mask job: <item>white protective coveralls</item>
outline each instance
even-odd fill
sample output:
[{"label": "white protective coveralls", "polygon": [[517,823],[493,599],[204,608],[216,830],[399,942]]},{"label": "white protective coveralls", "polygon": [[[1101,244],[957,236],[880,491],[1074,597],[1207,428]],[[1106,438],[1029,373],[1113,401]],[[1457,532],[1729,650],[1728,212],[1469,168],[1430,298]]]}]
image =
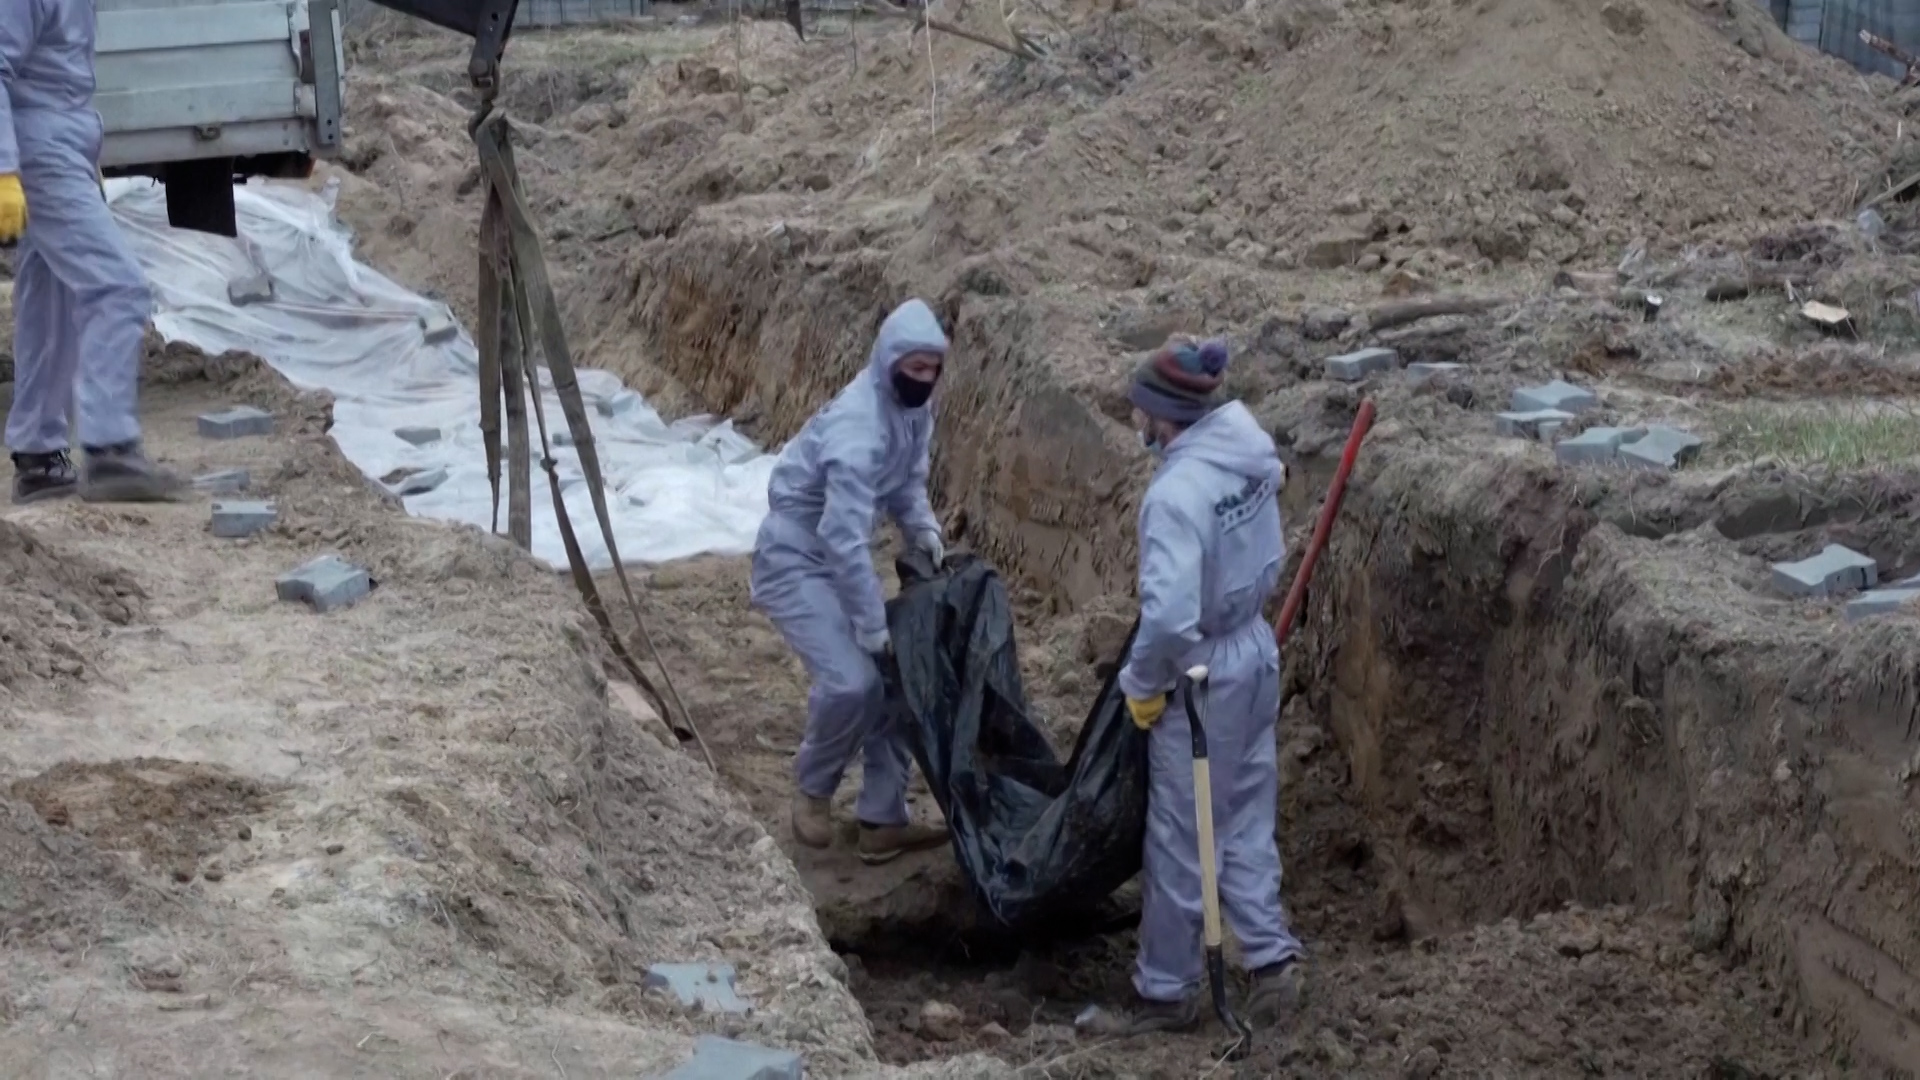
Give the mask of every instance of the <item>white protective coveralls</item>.
[{"label": "white protective coveralls", "polygon": [[97,167],[105,131],[93,106],[96,19],[93,0],[0,0],[0,173],[19,173],[28,203],[28,224],[17,255],[14,306],[16,323],[14,400],[6,430],[6,443],[15,453],[45,453],[69,449],[68,418],[77,388],[79,433],[85,445],[104,448],[138,440],[138,377],[151,301],[147,283],[112,217],[99,186]]},{"label": "white protective coveralls", "polygon": [[[1118,682],[1127,697],[1142,701],[1173,690],[1180,674],[1198,663],[1208,666],[1206,713],[1221,904],[1250,970],[1298,958],[1302,946],[1289,930],[1280,897],[1281,868],[1276,838],[1277,770],[1276,728],[1280,702],[1279,655],[1272,628],[1263,618],[1263,606],[1276,587],[1286,556],[1277,496],[1284,476],[1272,439],[1243,405],[1233,401],[1212,411],[1172,440],[1147,489],[1139,520],[1141,626]],[[1202,890],[1197,846],[1190,729],[1184,703],[1176,694],[1151,732],[1149,802],[1135,989],[1144,1000],[1183,1002],[1202,981]]]},{"label": "white protective coveralls", "polygon": [[869,553],[877,508],[886,510],[908,539],[940,534],[927,492],[932,405],[909,410],[897,398],[890,379],[900,359],[916,351],[945,355],[949,344],[931,308],[916,298],[897,308],[882,324],[864,370],[783,449],[769,482],[770,513],[758,533],[752,563],[751,602],[772,620],[812,678],[806,732],[795,763],[800,793],[815,799],[830,799],[857,748],[863,755],[863,787],[855,812],[861,824],[904,827],[909,820],[906,792],[911,758],[902,733],[884,725],[881,675],[872,655],[887,647],[887,626],[882,587]]}]

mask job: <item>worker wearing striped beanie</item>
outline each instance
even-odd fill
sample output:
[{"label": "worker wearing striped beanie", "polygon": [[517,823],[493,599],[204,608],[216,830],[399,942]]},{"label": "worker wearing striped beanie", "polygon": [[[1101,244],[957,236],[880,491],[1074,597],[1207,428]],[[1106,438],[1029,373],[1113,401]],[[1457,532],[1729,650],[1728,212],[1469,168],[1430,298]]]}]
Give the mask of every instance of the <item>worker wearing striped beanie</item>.
[{"label": "worker wearing striped beanie", "polygon": [[1278,794],[1276,723],[1280,705],[1280,669],[1275,638],[1261,611],[1276,587],[1286,556],[1278,497],[1285,475],[1271,436],[1245,406],[1220,394],[1229,356],[1223,342],[1171,342],[1136,369],[1128,395],[1142,442],[1159,458],[1139,511],[1139,624],[1117,682],[1135,726],[1147,731],[1150,776],[1142,881],[1143,903],[1134,984],[1139,999],[1117,1027],[1124,1033],[1189,1029],[1197,1024],[1202,965],[1202,869],[1198,855],[1189,721],[1183,701],[1169,699],[1185,671],[1205,666],[1214,819],[1219,845],[1218,884],[1220,907],[1241,948],[1254,985],[1244,1011],[1255,1025],[1283,1028],[1300,1004],[1304,952],[1280,902],[1281,866],[1274,831]]}]

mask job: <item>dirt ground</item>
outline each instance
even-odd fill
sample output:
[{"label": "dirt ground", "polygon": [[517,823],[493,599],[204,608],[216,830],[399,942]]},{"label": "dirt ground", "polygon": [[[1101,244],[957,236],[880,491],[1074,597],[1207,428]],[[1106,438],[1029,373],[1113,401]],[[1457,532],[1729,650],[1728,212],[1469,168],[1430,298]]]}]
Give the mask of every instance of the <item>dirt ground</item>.
[{"label": "dirt ground", "polygon": [[[719,778],[606,704],[605,666],[565,585],[490,538],[407,520],[350,472],[324,439],[325,402],[296,398],[243,362],[172,354],[149,374],[156,446],[191,469],[246,463],[283,510],[271,536],[233,544],[204,536],[204,503],[137,511],[63,507],[0,518],[1,912],[7,918],[0,1061],[36,1061],[39,1075],[154,1072],[651,1075],[707,1029],[805,1049],[821,1076],[913,1063],[954,1076],[1884,1076],[1920,1075],[1914,722],[1920,719],[1920,617],[1843,624],[1837,602],[1780,598],[1766,565],[1842,542],[1875,556],[1886,579],[1920,574],[1920,307],[1915,204],[1886,201],[1866,231],[1855,208],[1907,172],[1913,96],[1795,47],[1744,1],[1155,3],[935,4],[937,15],[1001,40],[1017,29],[1048,55],[1026,60],[889,19],[819,15],[804,45],[779,23],[659,24],[516,36],[502,97],[578,351],[678,411],[721,411],[775,445],[857,369],[878,316],[907,295],[926,295],[953,327],[933,485],[952,537],[995,561],[1015,586],[1026,682],[1063,748],[1131,616],[1133,514],[1148,466],[1124,426],[1124,372],[1171,330],[1224,334],[1236,351],[1233,381],[1296,467],[1285,499],[1296,560],[1360,399],[1380,414],[1287,658],[1280,831],[1289,911],[1312,952],[1306,1010],[1241,1063],[1219,1062],[1220,1033],[1117,1043],[1075,1037],[1079,1009],[1126,1000],[1132,932],[1101,925],[1072,940],[1008,942],[980,934],[950,856],[936,851],[877,870],[790,844],[784,820],[806,689],[798,665],[747,602],[744,560],[697,559],[642,574],[648,625],[720,764]],[[471,312],[477,203],[460,41],[380,16],[355,30],[347,155],[326,172],[370,262]],[[1603,404],[1575,425],[1673,423],[1703,436],[1701,458],[1673,475],[1558,467],[1549,447],[1492,433],[1513,388],[1558,375],[1595,388]],[[647,962],[725,958],[761,1009],[745,1022],[686,1015],[634,989]],[[273,602],[267,580],[324,549],[369,561],[382,585],[367,603],[326,619]],[[1425,383],[1394,372],[1351,386],[1321,378],[1325,357],[1372,344],[1463,367]],[[283,437],[239,445],[196,441],[194,413],[243,399],[276,409]],[[1472,310],[1408,319],[1406,302],[1466,296]],[[1835,332],[1796,314],[1810,297],[1849,309]]]},{"label": "dirt ground", "polygon": [[[1053,1075],[1908,1075],[1920,941],[1904,911],[1912,886],[1910,734],[1920,667],[1912,618],[1843,628],[1832,603],[1783,601],[1766,587],[1766,564],[1842,541],[1875,555],[1888,578],[1920,572],[1915,526],[1916,273],[1909,204],[1882,203],[1885,231],[1863,233],[1852,208],[1901,175],[1910,96],[1791,45],[1749,4],[1628,1],[1585,7],[1507,0],[1484,5],[1026,5],[1009,25],[975,5],[940,5],[940,15],[1005,41],[1010,24],[1050,54],[1027,62],[955,39],[822,15],[808,45],[765,23],[522,36],[506,90],[582,350],[676,408],[724,411],[775,443],[852,374],[879,313],[909,293],[933,299],[955,331],[934,480],[951,531],[1005,569],[1020,596],[1028,680],[1063,747],[1129,612],[1132,512],[1146,467],[1122,424],[1124,371],[1171,330],[1222,333],[1236,346],[1235,383],[1297,466],[1288,519],[1301,541],[1361,396],[1381,409],[1342,524],[1290,652],[1281,824],[1289,904],[1315,955],[1308,1014],[1244,1065],[1216,1065],[1214,1036],[1110,1047],[1074,1041],[1067,1025],[1081,1004],[1125,999],[1128,934],[1024,947],[980,941],[950,863],[932,856],[874,875],[837,856],[795,858],[890,1061],[927,1060],[978,1047]],[[366,119],[351,135],[343,206],[369,250],[460,302],[472,289],[465,261],[473,187],[461,151],[458,43],[392,31],[360,39]],[[775,636],[746,610],[743,565],[712,559],[652,574],[655,627],[732,784],[778,839],[805,686]],[[1555,468],[1547,448],[1491,435],[1512,388],[1559,375],[1596,388],[1605,405],[1581,423],[1677,423],[1707,440],[1701,460],[1672,478]],[[1374,343],[1463,369],[1418,387],[1399,375],[1349,387],[1320,379],[1324,357]],[[1453,295],[1484,301],[1475,312],[1405,320],[1404,303]],[[1847,307],[1850,324],[1830,335],[1793,314],[1808,297]],[[922,1024],[926,1001],[956,1005],[963,1021]]]},{"label": "dirt ground", "polygon": [[[609,706],[601,654],[565,582],[492,537],[409,518],[347,465],[325,434],[327,401],[293,393],[253,361],[171,349],[150,359],[145,413],[150,448],[184,472],[243,466],[280,521],[252,540],[219,540],[207,534],[208,500],[136,508],[66,504],[10,510],[0,521],[6,678],[0,692],[0,1076],[156,1075],[653,1076],[683,1059],[696,1032],[711,1031],[802,1049],[819,1075],[858,1075],[874,1067],[867,1026],[791,867],[739,800],[649,726]],[[756,1012],[742,1019],[691,1014],[639,987],[648,963],[731,961]],[[324,616],[274,598],[273,578],[325,551],[367,564],[378,586],[361,604]],[[275,437],[216,443],[195,435],[195,415],[241,402],[274,411]]]}]

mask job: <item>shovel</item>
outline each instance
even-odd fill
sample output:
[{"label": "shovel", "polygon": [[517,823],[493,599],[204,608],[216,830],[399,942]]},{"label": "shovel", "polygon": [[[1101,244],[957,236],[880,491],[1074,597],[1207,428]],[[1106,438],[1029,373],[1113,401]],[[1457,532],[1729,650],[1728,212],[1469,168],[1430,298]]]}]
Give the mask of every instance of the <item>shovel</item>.
[{"label": "shovel", "polygon": [[1225,1054],[1228,1060],[1242,1060],[1251,1049],[1252,1031],[1230,1008],[1227,995],[1211,795],[1210,765],[1202,704],[1206,700],[1205,687],[1210,671],[1202,664],[1187,670],[1176,688],[1188,716],[1191,734],[1199,861],[1201,870],[1205,958],[1213,1007],[1224,1027],[1236,1038]]}]

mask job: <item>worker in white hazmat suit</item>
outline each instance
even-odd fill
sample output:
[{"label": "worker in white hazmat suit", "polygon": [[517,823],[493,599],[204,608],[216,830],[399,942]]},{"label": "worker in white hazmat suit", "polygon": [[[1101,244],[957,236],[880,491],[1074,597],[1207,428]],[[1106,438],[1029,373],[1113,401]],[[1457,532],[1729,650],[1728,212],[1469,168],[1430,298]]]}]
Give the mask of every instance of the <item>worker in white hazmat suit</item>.
[{"label": "worker in white hazmat suit", "polygon": [[1281,868],[1276,838],[1278,785],[1276,731],[1280,700],[1280,665],[1274,633],[1262,614],[1282,572],[1285,550],[1278,500],[1285,474],[1272,439],[1242,404],[1218,399],[1229,356],[1223,343],[1171,343],[1137,368],[1129,393],[1136,430],[1159,462],[1142,503],[1139,522],[1141,624],[1118,681],[1136,726],[1150,730],[1150,785],[1143,873],[1143,907],[1134,984],[1141,1002],[1129,1020],[1135,1031],[1176,1030],[1197,1024],[1203,971],[1202,899],[1189,724],[1183,702],[1168,700],[1182,672],[1204,664],[1211,673],[1204,687],[1221,905],[1254,981],[1246,1018],[1257,1024],[1276,1024],[1295,1009],[1300,991],[1302,946],[1290,931],[1280,898]]},{"label": "worker in white hazmat suit", "polygon": [[[104,131],[94,104],[95,13],[93,0],[0,0],[0,244],[19,242],[13,301],[15,324],[15,396],[4,434],[16,468],[12,499],[17,503],[56,498],[79,490],[86,499],[137,501],[166,498],[181,486],[178,479],[152,465],[142,450],[136,411],[143,340],[151,303],[148,287],[103,198],[97,169]],[[69,412],[74,412],[86,460],[78,475],[70,462]]]},{"label": "worker in white hazmat suit", "polygon": [[803,662],[812,680],[805,735],[797,756],[792,828],[798,842],[820,849],[831,845],[830,801],[856,750],[863,755],[863,785],[856,807],[859,857],[872,864],[945,843],[946,830],[910,825],[906,796],[910,759],[904,733],[885,721],[881,667],[891,650],[882,589],[869,552],[877,510],[891,515],[908,544],[938,563],[944,560],[944,541],[927,492],[932,421],[930,401],[949,346],[930,307],[915,298],[892,312],[882,324],[864,370],[806,424],[781,453],[769,483],[770,512],[758,533],[752,563],[752,603],[770,618]]}]

